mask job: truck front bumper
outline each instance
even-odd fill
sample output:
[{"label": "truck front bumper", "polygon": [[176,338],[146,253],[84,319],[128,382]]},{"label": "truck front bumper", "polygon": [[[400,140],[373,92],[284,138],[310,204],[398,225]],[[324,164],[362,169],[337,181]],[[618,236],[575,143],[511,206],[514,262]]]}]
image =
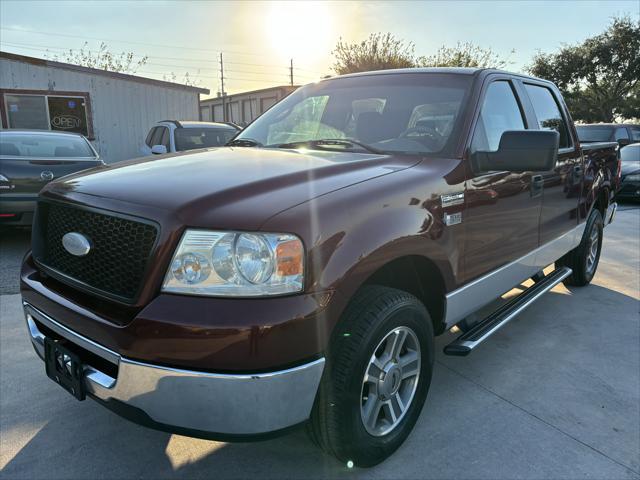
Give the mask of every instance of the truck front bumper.
[{"label": "truck front bumper", "polygon": [[44,360],[45,337],[63,338],[85,354],[84,383],[88,395],[122,416],[153,428],[204,438],[230,439],[257,436],[280,431],[303,422],[309,418],[324,366],[324,358],[289,369],[265,373],[247,374],[222,374],[185,370],[131,360],[71,330],[28,303],[24,302],[25,316],[32,343],[38,355]]}]

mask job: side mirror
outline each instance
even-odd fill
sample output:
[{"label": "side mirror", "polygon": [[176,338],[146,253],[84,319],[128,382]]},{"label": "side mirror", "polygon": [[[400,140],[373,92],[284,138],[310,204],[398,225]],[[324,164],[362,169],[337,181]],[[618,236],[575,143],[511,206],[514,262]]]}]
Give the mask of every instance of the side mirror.
[{"label": "side mirror", "polygon": [[167,152],[167,150],[165,146],[163,145],[153,145],[151,149],[151,153],[154,154],[166,154]]},{"label": "side mirror", "polygon": [[475,172],[504,171],[548,171],[554,169],[556,164],[559,142],[559,133],[554,130],[520,130],[516,131],[506,131],[502,134],[497,152],[481,151],[474,152],[471,156],[472,167]]}]

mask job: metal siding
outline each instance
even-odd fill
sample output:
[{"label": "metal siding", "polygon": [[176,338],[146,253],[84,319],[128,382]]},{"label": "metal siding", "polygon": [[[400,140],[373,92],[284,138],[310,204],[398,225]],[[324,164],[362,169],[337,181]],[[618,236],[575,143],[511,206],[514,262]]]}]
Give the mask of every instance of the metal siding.
[{"label": "metal siding", "polygon": [[140,148],[151,126],[158,121],[164,119],[197,120],[199,116],[199,93],[107,77],[99,75],[31,64],[2,58],[0,62],[0,88],[69,91],[89,92],[90,97],[95,138],[93,142],[104,161],[110,163],[140,156]]}]

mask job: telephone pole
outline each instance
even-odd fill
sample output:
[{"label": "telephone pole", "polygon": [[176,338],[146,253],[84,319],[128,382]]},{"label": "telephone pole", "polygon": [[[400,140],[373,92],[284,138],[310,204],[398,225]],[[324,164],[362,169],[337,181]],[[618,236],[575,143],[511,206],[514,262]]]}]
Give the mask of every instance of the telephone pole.
[{"label": "telephone pole", "polygon": [[294,85],[293,74],[293,59],[291,59],[290,62],[290,85],[292,86]]},{"label": "telephone pole", "polygon": [[225,101],[225,96],[226,94],[224,88],[224,76],[223,59],[223,55],[221,51],[219,56],[220,58],[220,69],[221,89],[222,101],[223,117],[223,121],[226,122],[227,120],[227,115]]}]

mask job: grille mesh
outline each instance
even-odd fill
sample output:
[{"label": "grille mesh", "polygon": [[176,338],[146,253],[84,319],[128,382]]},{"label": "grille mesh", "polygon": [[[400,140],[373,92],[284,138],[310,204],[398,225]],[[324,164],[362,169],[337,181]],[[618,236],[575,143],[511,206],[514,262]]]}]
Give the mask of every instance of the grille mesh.
[{"label": "grille mesh", "polygon": [[[111,296],[116,296],[128,301],[134,300],[140,286],[157,234],[156,228],[152,225],[110,215],[54,204],[40,204],[39,211],[43,237],[42,255],[37,260],[44,265],[88,286],[101,291]],[[69,254],[62,245],[62,237],[68,232],[79,232],[90,240],[92,250],[85,256],[79,257]]]}]

